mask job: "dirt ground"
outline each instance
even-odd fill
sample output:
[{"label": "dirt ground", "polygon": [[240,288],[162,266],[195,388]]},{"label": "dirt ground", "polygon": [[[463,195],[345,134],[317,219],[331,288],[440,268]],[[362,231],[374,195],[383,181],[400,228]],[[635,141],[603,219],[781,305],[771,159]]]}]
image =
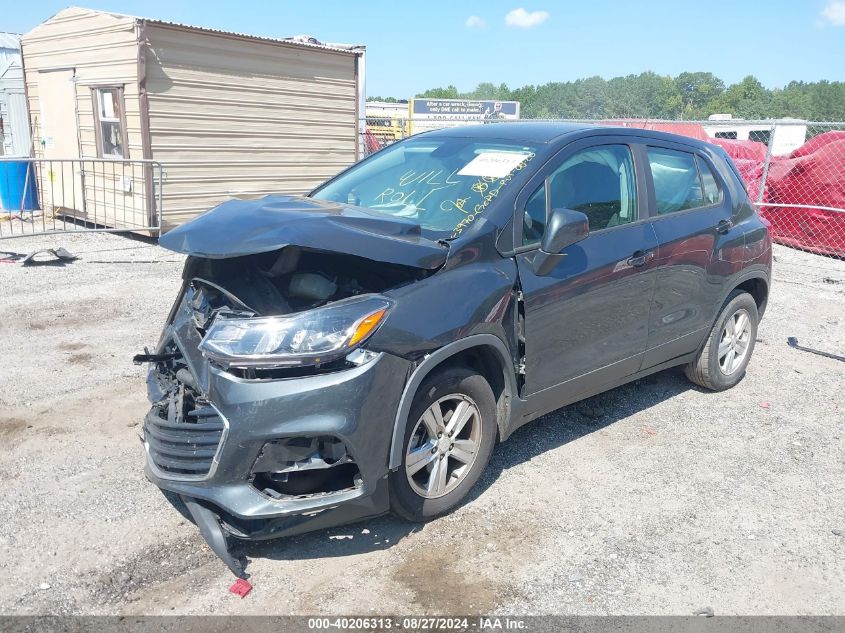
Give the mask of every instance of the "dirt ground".
[{"label": "dirt ground", "polygon": [[178,286],[182,258],[147,242],[109,235],[65,235],[0,241],[0,249],[22,253],[61,245],[82,258],[67,266],[24,268],[18,262],[0,264],[0,614],[319,614],[338,613],[689,614],[708,605],[718,614],[845,614],[845,363],[789,348],[786,337],[796,336],[801,344],[845,355],[845,263],[777,247],[772,298],[746,378],[732,391],[715,394],[692,388],[679,370],[670,370],[556,412],[524,428],[496,449],[492,464],[470,501],[451,515],[422,526],[384,517],[350,526],[246,547],[254,591],[244,600],[226,591],[234,578],[210,552],[197,532],[143,476],[139,423],[147,409],[143,369],[132,365],[131,356],[156,340]]}]

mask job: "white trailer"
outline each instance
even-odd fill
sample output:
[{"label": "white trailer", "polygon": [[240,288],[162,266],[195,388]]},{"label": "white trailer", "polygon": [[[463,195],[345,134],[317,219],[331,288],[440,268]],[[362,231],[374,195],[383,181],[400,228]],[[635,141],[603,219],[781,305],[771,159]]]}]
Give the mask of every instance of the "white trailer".
[{"label": "white trailer", "polygon": [[708,117],[708,123],[703,124],[704,132],[712,138],[720,138],[734,140],[748,140],[761,142],[768,146],[771,141],[771,154],[775,156],[787,155],[805,143],[807,131],[807,124],[805,120],[788,118],[759,121],[749,121],[742,119],[735,119],[729,114],[715,114]]}]

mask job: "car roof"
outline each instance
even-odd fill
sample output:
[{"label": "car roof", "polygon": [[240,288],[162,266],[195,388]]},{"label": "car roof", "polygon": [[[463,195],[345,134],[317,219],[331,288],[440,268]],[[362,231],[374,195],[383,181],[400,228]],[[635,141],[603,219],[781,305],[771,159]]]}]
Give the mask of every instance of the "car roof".
[{"label": "car roof", "polygon": [[514,121],[512,122],[492,122],[482,125],[467,125],[446,128],[424,133],[427,138],[469,138],[492,139],[537,143],[548,143],[554,141],[563,136],[584,130],[598,129],[598,126],[582,123],[545,122],[535,121]]},{"label": "car roof", "polygon": [[640,137],[673,142],[700,148],[709,147],[708,143],[689,137],[665,132],[632,127],[612,126],[604,126],[587,123],[534,121],[512,121],[510,122],[494,122],[484,125],[468,125],[446,128],[423,133],[419,135],[428,138],[467,138],[490,139],[528,143],[554,143],[567,136],[589,136],[593,133]]}]

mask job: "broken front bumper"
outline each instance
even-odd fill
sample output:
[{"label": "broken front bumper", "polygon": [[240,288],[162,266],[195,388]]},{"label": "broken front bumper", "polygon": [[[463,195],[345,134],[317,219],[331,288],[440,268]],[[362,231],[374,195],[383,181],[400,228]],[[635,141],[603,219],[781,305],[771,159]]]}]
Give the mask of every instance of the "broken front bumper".
[{"label": "broken front bumper", "polygon": [[368,363],[328,373],[284,379],[243,379],[210,365],[196,349],[201,336],[189,319],[177,316],[166,332],[158,353],[173,354],[177,360],[154,364],[148,376],[148,393],[153,406],[145,421],[146,477],[161,488],[177,494],[211,513],[228,536],[253,540],[284,536],[337,525],[384,513],[389,509],[387,482],[389,451],[398,402],[411,367],[408,361],[382,352]]}]

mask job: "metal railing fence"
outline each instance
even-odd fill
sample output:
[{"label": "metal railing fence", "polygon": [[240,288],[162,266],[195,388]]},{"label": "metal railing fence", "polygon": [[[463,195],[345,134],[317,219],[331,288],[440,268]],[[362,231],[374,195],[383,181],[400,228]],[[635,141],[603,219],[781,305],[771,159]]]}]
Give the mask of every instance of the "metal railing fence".
[{"label": "metal railing fence", "polygon": [[161,164],[153,160],[130,159],[77,158],[61,159],[0,157],[0,239],[41,234],[94,231],[105,232],[148,232],[157,235],[160,229],[163,171]]},{"label": "metal railing fence", "polygon": [[[775,242],[815,254],[845,259],[845,122],[810,122],[792,119],[755,121],[738,119],[695,121],[640,119],[616,119],[612,120],[541,120],[630,127],[669,132],[706,141],[720,146],[731,156],[752,198],[771,225],[771,232]],[[449,118],[440,120],[424,119],[402,119],[379,116],[365,119],[362,123],[361,143],[362,155],[366,155],[419,132],[459,125],[498,124],[495,120]]]}]

